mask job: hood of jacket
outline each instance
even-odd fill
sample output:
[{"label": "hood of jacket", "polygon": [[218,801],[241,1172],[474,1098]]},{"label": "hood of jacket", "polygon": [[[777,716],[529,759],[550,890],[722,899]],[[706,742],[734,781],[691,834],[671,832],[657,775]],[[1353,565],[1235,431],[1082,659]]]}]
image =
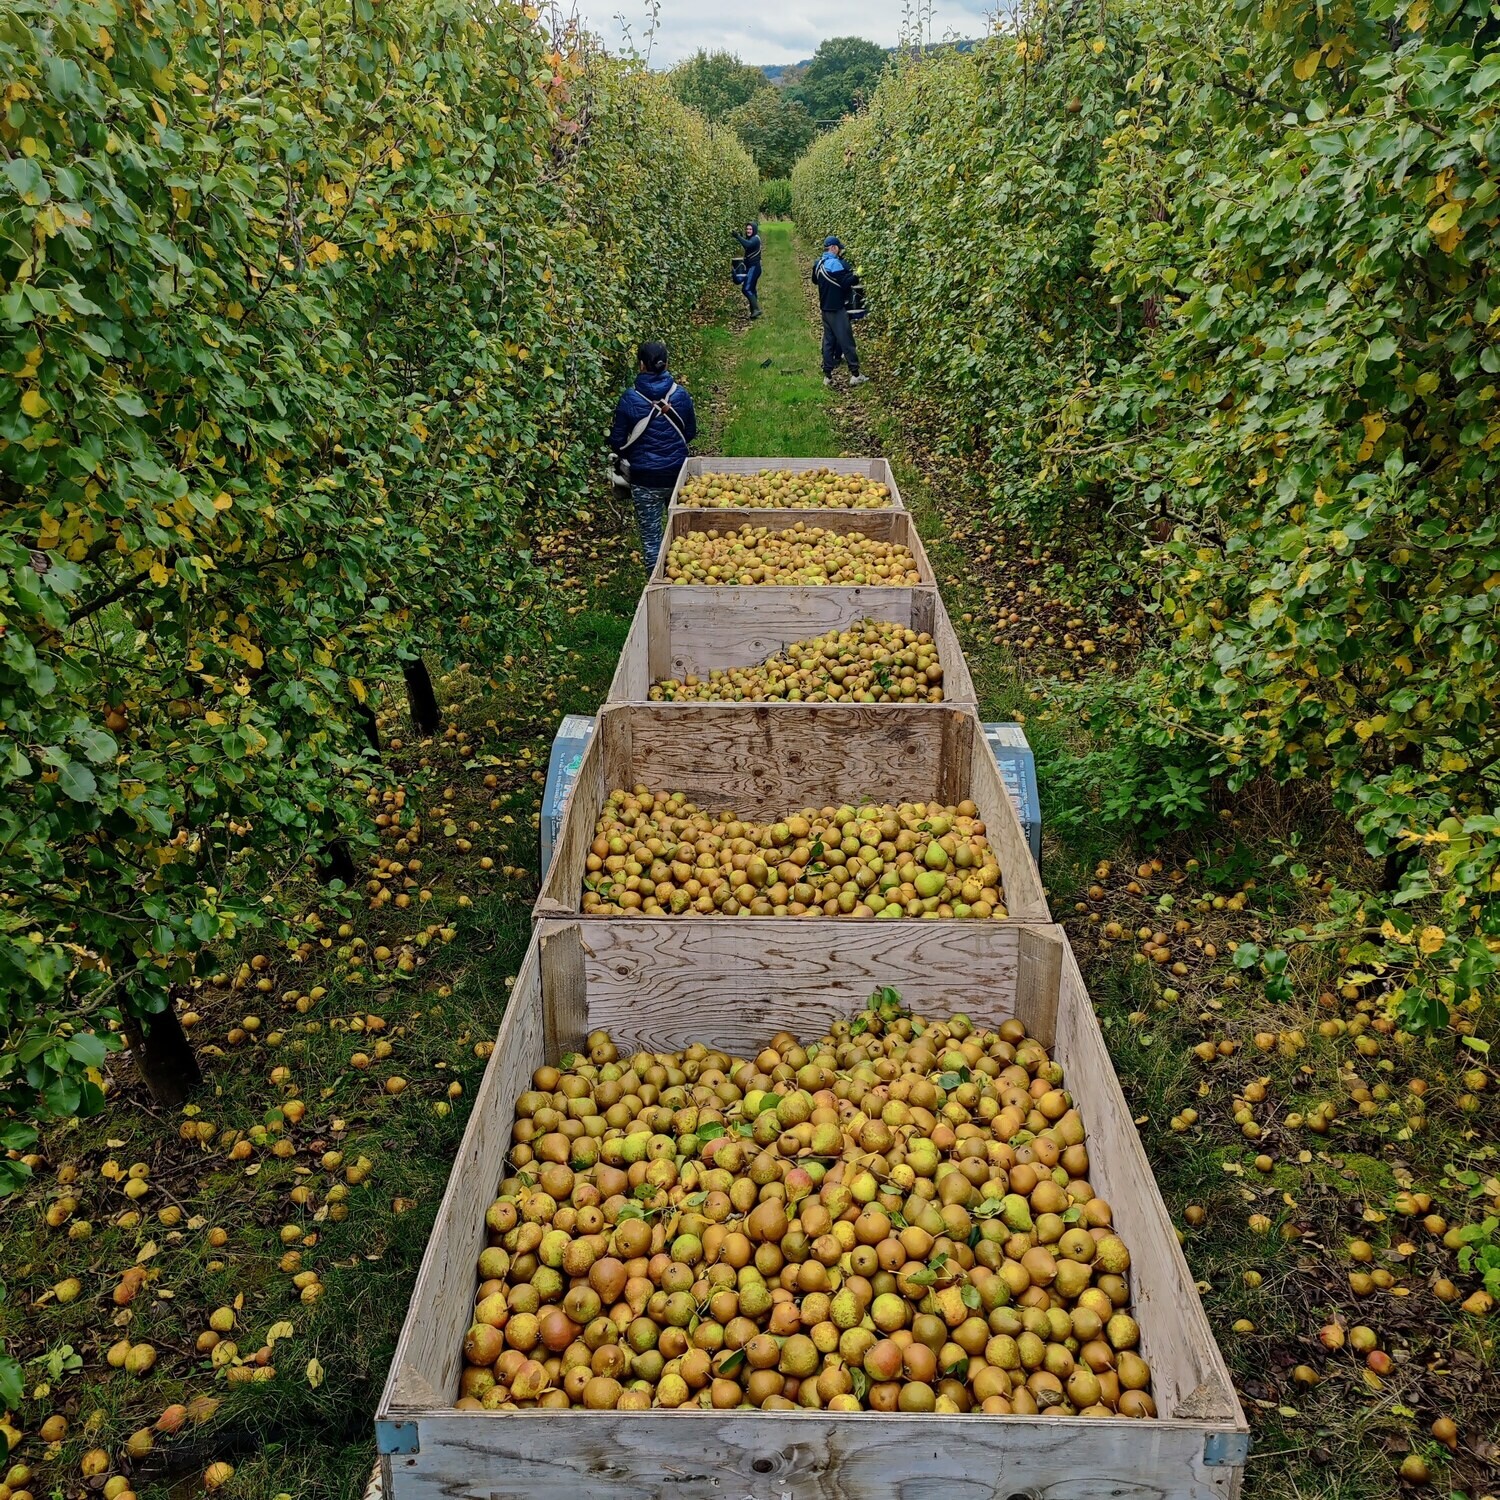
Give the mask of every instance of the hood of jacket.
[{"label": "hood of jacket", "polygon": [[674,383],[674,376],[669,371],[661,373],[638,373],[634,383],[634,389],[652,401],[658,401],[665,397]]},{"label": "hood of jacket", "polygon": [[845,269],[845,262],[834,251],[825,251],[820,259],[819,266],[831,274],[835,274]]}]

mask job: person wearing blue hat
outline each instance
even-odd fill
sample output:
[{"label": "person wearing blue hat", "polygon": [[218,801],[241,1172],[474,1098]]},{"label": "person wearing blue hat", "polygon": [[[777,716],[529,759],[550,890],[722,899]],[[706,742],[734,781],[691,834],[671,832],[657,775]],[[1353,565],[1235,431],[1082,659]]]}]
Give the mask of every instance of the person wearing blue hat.
[{"label": "person wearing blue hat", "polygon": [[851,387],[866,383],[868,377],[862,375],[850,315],[851,298],[855,280],[853,270],[845,258],[842,244],[836,235],[825,238],[823,251],[814,266],[811,279],[818,291],[823,326],[822,359],[825,385],[832,386],[834,369],[842,359],[849,371]]}]

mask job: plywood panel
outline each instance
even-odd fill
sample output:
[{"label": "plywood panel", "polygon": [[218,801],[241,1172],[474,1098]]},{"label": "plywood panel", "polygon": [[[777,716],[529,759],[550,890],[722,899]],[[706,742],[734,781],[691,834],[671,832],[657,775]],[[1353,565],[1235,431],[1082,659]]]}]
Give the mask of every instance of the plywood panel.
[{"label": "plywood panel", "polygon": [[419,1453],[392,1459],[393,1500],[779,1500],[1232,1500],[1235,1471],[1204,1464],[1202,1428],[1193,1425],[1113,1419],[1081,1419],[869,1414],[710,1412],[681,1410],[634,1413],[453,1413],[421,1420]]},{"label": "plywood panel", "polygon": [[911,1007],[933,1013],[962,1011],[989,1025],[1015,1015],[1019,932],[1013,924],[967,922],[857,923],[833,933],[827,923],[772,919],[682,922],[647,918],[625,918],[609,921],[546,921],[538,927],[545,940],[550,933],[578,932],[588,999],[588,1028],[607,1028],[622,1046],[674,1051],[696,1040],[741,1052],[757,1050],[782,1027],[809,1041],[823,1036],[834,1021],[851,1016],[879,986],[893,985]]},{"label": "plywood panel", "polygon": [[503,1176],[516,1099],[548,1056],[544,1032],[540,945],[534,940],[518,973],[489,1063],[485,1070],[414,1287],[410,1311],[398,1342],[381,1407],[445,1407],[456,1398],[462,1362],[461,1342],[471,1321],[477,1258],[485,1242],[484,1215]]},{"label": "plywood panel", "polygon": [[1066,1070],[1066,1086],[1078,1101],[1088,1135],[1091,1181],[1114,1209],[1114,1225],[1132,1252],[1133,1310],[1142,1330],[1142,1353],[1153,1369],[1155,1399],[1162,1414],[1245,1423],[1225,1363],[1209,1329],[1188,1268],[1116,1076],[1086,988],[1070,945],[1062,950],[1057,1052]]}]

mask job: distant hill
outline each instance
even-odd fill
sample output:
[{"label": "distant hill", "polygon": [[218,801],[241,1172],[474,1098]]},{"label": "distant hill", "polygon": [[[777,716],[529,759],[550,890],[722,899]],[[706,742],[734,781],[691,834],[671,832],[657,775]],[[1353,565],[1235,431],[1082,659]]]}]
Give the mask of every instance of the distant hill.
[{"label": "distant hill", "polygon": [[[807,67],[811,61],[810,57],[793,64],[760,65],[760,70],[772,85],[779,86],[786,81],[787,76]],[[930,52],[943,50],[951,48],[960,52],[968,52],[978,44],[977,39],[967,39],[954,42],[929,43],[923,50]],[[899,49],[886,49],[892,53]]]}]

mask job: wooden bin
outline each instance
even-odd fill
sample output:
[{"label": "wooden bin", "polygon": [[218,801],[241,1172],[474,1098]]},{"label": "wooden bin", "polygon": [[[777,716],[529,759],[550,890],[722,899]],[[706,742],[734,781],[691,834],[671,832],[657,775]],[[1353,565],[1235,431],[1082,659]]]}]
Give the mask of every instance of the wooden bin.
[{"label": "wooden bin", "polygon": [[[588,940],[627,950],[661,925],[739,922],[764,931],[764,941],[775,941],[775,928],[813,923],[825,929],[827,944],[843,926],[885,921],[879,918],[581,916],[582,884],[597,819],[610,790],[644,784],[655,790],[683,792],[704,808],[731,809],[743,817],[781,817],[806,806],[838,805],[872,797],[881,802],[975,800],[999,861],[1010,921],[1035,923],[1051,920],[1040,878],[1012,801],[974,711],[956,705],[714,704],[644,704],[604,705],[565,808],[552,861],[534,909],[537,919],[580,917],[589,929],[606,929]],[[956,941],[976,920],[914,919]]]},{"label": "wooden bin", "polygon": [[[774,940],[761,928],[657,922],[650,941],[630,951],[595,952],[592,933],[576,922],[536,934],[521,969],[428,1245],[375,1421],[387,1500],[1000,1500],[1234,1500],[1248,1448],[1247,1426],[1110,1063],[1086,990],[1061,928],[972,923],[961,939],[914,923],[895,931],[876,925],[850,930],[831,946],[826,928],[793,924]],[[1159,1414],[1157,1419],[756,1411],[456,1411],[462,1341],[471,1320],[486,1208],[504,1174],[514,1105],[537,1067],[581,1046],[589,1029],[607,1028],[622,1049],[676,1050],[695,1040],[747,1056],[782,1027],[813,1041],[885,983],[928,1014],[962,1010],[986,1026],[1016,1014],[1061,1062],[1087,1128],[1091,1181],[1113,1206],[1115,1225],[1131,1250],[1133,1303]]]},{"label": "wooden bin", "polygon": [[[666,560],[674,540],[691,531],[736,530],[746,525],[787,531],[799,523],[839,533],[857,533],[905,546],[915,558],[919,584],[933,586],[937,581],[910,514],[903,510],[873,510],[677,509],[667,513],[662,546],[649,581],[653,585],[667,585]],[[769,597],[778,592],[801,593],[813,588],[834,589],[853,586],[836,584],[796,586],[768,585],[703,585],[674,585],[701,590],[706,595],[732,602],[736,594],[759,608],[774,607]],[[861,592],[877,597],[911,585],[862,588]]]},{"label": "wooden bin", "polygon": [[[705,456],[687,459],[671,496],[671,506],[681,507],[680,494],[686,481],[705,474],[746,474],[780,470],[798,473],[825,468],[836,474],[863,476],[885,485],[890,492],[892,509],[905,510],[891,465],[882,458],[829,458],[807,457],[797,458]],[[871,507],[878,513],[883,507]]]},{"label": "wooden bin", "polygon": [[648,702],[650,685],[665,678],[707,674],[709,670],[756,665],[792,643],[874,618],[932,634],[943,666],[945,702],[973,706],[978,699],[961,647],[937,590],[929,587],[886,589],[795,589],[768,587],[716,589],[688,586],[649,586],[641,597],[606,702]]}]

